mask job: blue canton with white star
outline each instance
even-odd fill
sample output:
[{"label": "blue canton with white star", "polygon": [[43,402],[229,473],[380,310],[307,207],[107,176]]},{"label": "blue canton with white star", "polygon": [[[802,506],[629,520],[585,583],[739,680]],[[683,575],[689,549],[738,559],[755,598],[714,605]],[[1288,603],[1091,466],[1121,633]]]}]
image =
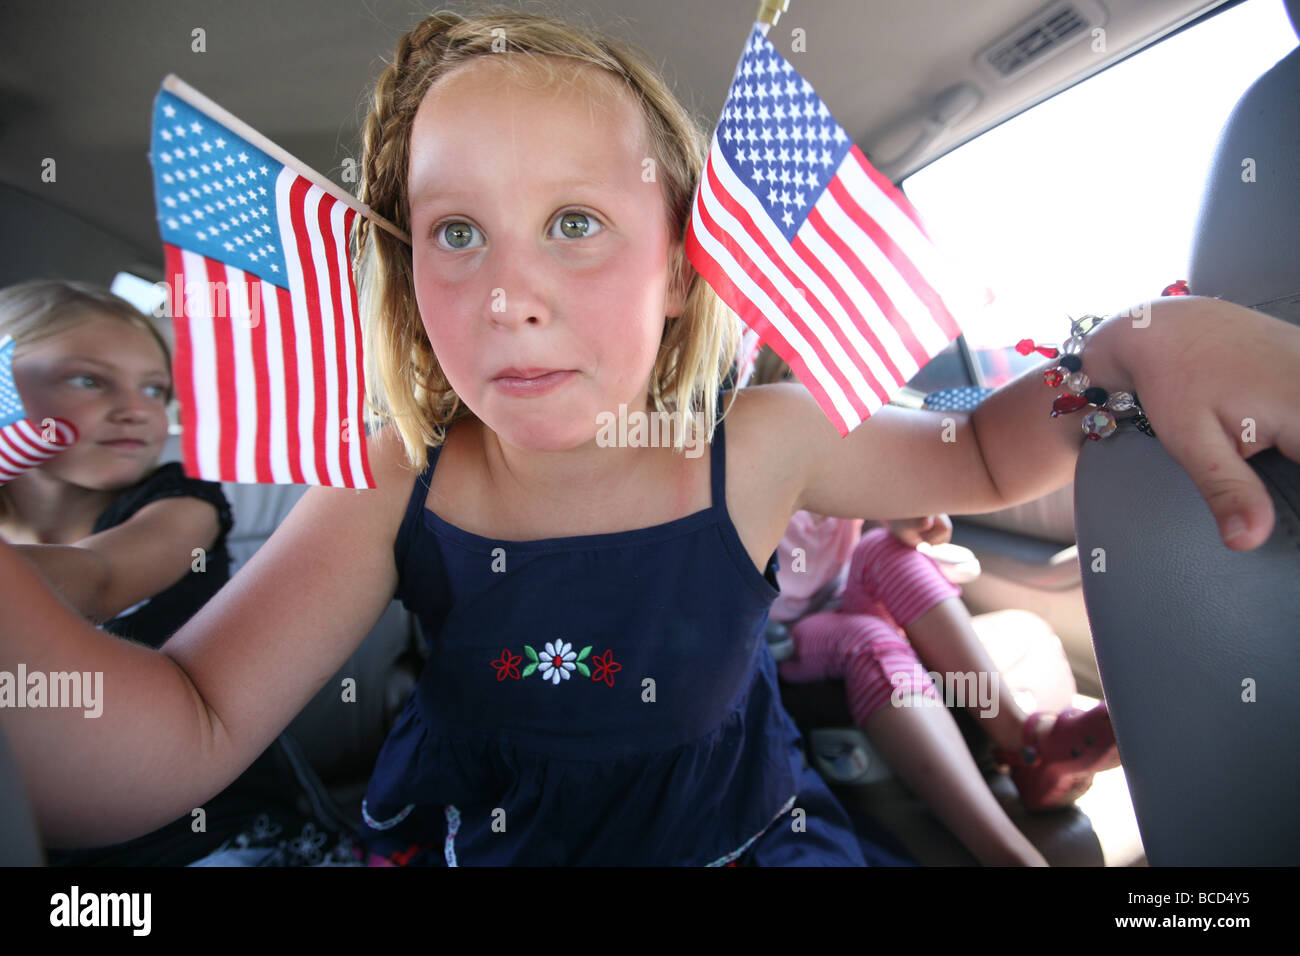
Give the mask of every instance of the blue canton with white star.
[{"label": "blue canton with white star", "polygon": [[923,408],[930,410],[972,411],[994,390],[981,386],[964,386],[938,390],[928,394],[923,401]]},{"label": "blue canton with white star", "polygon": [[14,340],[10,339],[0,346],[0,428],[24,420],[27,416],[12,374],[12,361],[16,346]]},{"label": "blue canton with white star", "polygon": [[150,158],[153,166],[157,215],[162,241],[249,272],[280,287],[287,287],[288,280],[277,222],[275,184],[283,165],[172,94],[160,90],[155,103]]},{"label": "blue canton with white star", "polygon": [[853,144],[815,92],[756,26],[752,32],[716,131],[719,147],[729,163],[789,241],[793,238]]}]

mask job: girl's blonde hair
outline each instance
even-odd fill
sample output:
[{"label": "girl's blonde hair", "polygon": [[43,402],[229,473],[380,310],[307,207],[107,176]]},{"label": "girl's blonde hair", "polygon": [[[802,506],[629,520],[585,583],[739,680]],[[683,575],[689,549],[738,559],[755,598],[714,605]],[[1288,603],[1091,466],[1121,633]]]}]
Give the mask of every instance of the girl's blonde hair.
[{"label": "girl's blonde hair", "polygon": [[[393,60],[376,82],[373,107],[364,124],[362,178],[358,196],[375,212],[410,232],[407,178],[411,131],[417,110],[431,86],[458,66],[483,55],[514,57],[520,64],[551,69],[554,58],[597,67],[632,93],[647,123],[657,178],[664,194],[670,235],[676,238],[669,273],[687,290],[682,315],[667,319],[651,380],[651,397],[657,412],[680,413],[683,423],[701,415],[708,441],[716,424],[719,387],[734,358],[739,334],[738,319],[688,264],[681,243],[708,148],[707,135],[675,97],[644,54],[630,45],[550,18],[515,11],[495,12],[468,19],[448,10],[431,15],[399,40]],[[451,388],[434,355],[416,304],[410,247],[363,218],[359,230],[359,291],[373,368],[367,374],[370,405],[381,421],[390,420],[402,437],[409,463],[418,470],[426,464],[426,446],[441,445],[452,422],[472,414]],[[676,448],[682,451],[688,438],[686,427],[677,429]]]},{"label": "girl's blonde hair", "polygon": [[171,351],[163,333],[153,320],[131,303],[103,287],[79,281],[55,279],[43,279],[19,283],[0,290],[0,339],[11,335],[16,345],[15,354],[21,354],[28,345],[61,333],[85,322],[104,317],[119,319],[148,334],[164,355],[169,376],[169,401],[171,397]]},{"label": "girl's blonde hair", "polygon": [[[120,320],[148,334],[161,350],[168,373],[168,401],[172,399],[171,354],[167,341],[157,325],[134,305],[103,287],[79,281],[47,279],[27,281],[0,290],[0,339],[11,335],[15,344],[15,356],[20,355],[27,346],[93,320],[106,317]],[[11,510],[4,488],[0,485],[0,521],[4,520]]]},{"label": "girl's blonde hair", "polygon": [[761,385],[784,381],[796,380],[789,366],[770,346],[763,345],[755,359],[751,383],[755,385]]}]

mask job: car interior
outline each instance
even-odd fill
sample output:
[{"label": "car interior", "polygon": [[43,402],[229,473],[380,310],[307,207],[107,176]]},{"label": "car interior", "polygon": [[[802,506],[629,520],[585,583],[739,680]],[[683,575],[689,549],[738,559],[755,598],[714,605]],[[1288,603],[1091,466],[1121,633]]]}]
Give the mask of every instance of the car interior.
[{"label": "car interior", "polygon": [[[1250,459],[1273,496],[1278,525],[1266,546],[1249,553],[1227,552],[1195,486],[1156,442],[1126,430],[1107,442],[1085,443],[1073,484],[1037,501],[992,514],[954,516],[953,547],[936,555],[959,579],[979,636],[1026,712],[1108,703],[1124,766],[1103,772],[1074,807],[1034,815],[1024,811],[976,719],[953,709],[978,764],[1008,815],[1054,866],[1293,865],[1300,861],[1300,826],[1292,804],[1300,786],[1297,627],[1300,614],[1300,468],[1273,450]],[[0,234],[6,236],[0,287],[39,276],[110,283],[122,272],[151,284],[164,278],[147,154],[151,102],[164,73],[174,72],[345,189],[354,191],[367,89],[399,34],[424,14],[407,0],[283,0],[277,4],[144,0],[115,6],[52,0],[0,12]],[[1300,30],[1300,0],[793,0],[770,37],[815,88],[873,163],[896,184],[1067,89],[1246,5],[1274,5]],[[1185,197],[1198,211],[1186,275],[1190,289],[1300,323],[1300,175],[1300,48],[1259,74],[1227,116],[1198,194]],[[417,682],[426,652],[411,614],[395,601],[352,657],[285,731],[334,820],[360,822],[362,796],[383,740]],[[974,865],[974,858],[897,778],[850,718],[842,683],[782,684],[783,701],[804,734],[807,756],[846,806],[869,820],[900,855],[922,866]],[[707,16],[695,0],[558,0],[544,9],[633,39],[662,64],[680,97],[707,126],[716,121],[756,0],[711,0]],[[229,543],[235,571],[271,535],[306,490],[305,485],[224,485],[237,522]],[[41,838],[0,731],[0,864],[41,865]],[[962,338],[918,374],[896,401],[917,408],[943,389],[987,390],[987,381]],[[357,704],[339,704],[339,681],[356,679]],[[1243,189],[1242,157],[1254,159],[1259,177]],[[163,461],[181,458],[175,425]],[[58,175],[41,177],[50,157]]]}]

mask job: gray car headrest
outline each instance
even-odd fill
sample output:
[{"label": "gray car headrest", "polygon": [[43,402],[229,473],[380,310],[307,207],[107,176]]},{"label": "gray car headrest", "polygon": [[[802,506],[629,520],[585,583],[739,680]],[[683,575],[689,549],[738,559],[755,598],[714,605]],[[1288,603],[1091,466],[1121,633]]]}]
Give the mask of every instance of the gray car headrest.
[{"label": "gray car headrest", "polygon": [[[1193,294],[1220,297],[1300,324],[1300,178],[1295,165],[1300,152],[1300,51],[1298,47],[1261,77],[1244,96],[1221,133],[1201,201],[1188,276],[1189,286]],[[1292,6],[1300,13],[1300,0]]]}]

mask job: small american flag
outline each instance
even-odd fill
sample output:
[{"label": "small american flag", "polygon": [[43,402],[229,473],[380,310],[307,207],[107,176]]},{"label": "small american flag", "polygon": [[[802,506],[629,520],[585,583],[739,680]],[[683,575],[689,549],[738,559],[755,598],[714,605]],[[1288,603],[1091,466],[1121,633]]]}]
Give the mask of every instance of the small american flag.
[{"label": "small american flag", "polygon": [[736,376],[736,389],[745,387],[753,375],[756,365],[756,360],[762,344],[757,332],[750,328],[746,328],[738,345],[736,360],[737,371]]},{"label": "small american flag", "polygon": [[870,163],[833,118],[808,81],[804,80],[755,26],[738,66],[695,198],[686,238],[687,255],[698,272],[757,335],[784,359],[843,436],[888,402],[903,384],[961,333],[938,290],[957,287],[930,241],[913,206]]},{"label": "small american flag", "polygon": [[63,419],[50,418],[39,427],[28,419],[12,373],[12,362],[16,346],[11,336],[4,336],[0,341],[0,484],[7,483],[31,468],[37,467],[74,443],[78,436],[75,426]]},{"label": "small american flag", "polygon": [[347,241],[356,212],[292,169],[165,89],[155,100],[151,158],[175,334],[174,379],[181,408],[182,456],[186,473],[205,480],[373,488],[365,441],[362,337]]}]

